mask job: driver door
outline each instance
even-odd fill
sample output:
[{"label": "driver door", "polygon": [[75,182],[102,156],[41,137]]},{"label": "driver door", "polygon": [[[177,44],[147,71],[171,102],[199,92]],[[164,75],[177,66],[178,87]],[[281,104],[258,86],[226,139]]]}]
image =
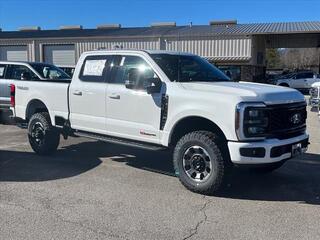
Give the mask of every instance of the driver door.
[{"label": "driver door", "polygon": [[157,78],[157,75],[149,64],[141,56],[129,55],[115,55],[111,70],[111,74],[112,76],[108,84],[106,102],[106,116],[107,134],[113,136],[143,141],[153,143],[159,143],[161,104],[161,90],[156,93],[148,94],[144,87],[146,83],[136,82],[132,88],[127,88],[125,83],[129,81],[129,75],[135,70],[139,71],[143,79]]}]

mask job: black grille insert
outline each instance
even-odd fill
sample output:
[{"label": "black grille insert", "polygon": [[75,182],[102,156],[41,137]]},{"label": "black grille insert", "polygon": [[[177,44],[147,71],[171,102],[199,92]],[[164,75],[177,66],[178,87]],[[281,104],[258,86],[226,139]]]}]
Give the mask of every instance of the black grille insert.
[{"label": "black grille insert", "polygon": [[305,102],[301,103],[284,104],[278,105],[271,105],[267,106],[269,111],[269,122],[268,133],[271,135],[268,137],[275,137],[279,139],[285,139],[290,138],[301,135],[305,132],[307,115],[306,104]]}]

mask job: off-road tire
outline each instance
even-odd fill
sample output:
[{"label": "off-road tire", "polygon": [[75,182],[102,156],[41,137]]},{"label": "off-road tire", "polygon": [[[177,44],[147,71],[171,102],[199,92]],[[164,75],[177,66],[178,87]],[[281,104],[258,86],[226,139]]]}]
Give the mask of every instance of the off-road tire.
[{"label": "off-road tire", "polygon": [[[29,142],[31,146],[34,151],[35,152],[40,155],[49,155],[53,153],[57,150],[60,140],[60,134],[58,130],[54,127],[52,126],[50,118],[49,113],[45,112],[40,112],[42,113],[37,113],[32,116],[29,122],[28,127],[28,134]],[[39,144],[36,140],[33,132],[36,125],[40,125],[43,130],[43,140],[42,144]]]},{"label": "off-road tire", "polygon": [[[217,134],[207,131],[194,131],[183,136],[178,142],[175,147],[173,155],[173,159],[175,171],[178,176],[181,183],[188,189],[194,192],[205,194],[212,194],[218,191],[222,185],[228,168],[230,166],[228,158],[227,147],[226,142],[221,139]],[[199,146],[206,150],[210,158],[212,169],[211,174],[202,182],[197,182],[189,177],[185,170],[183,165],[183,161],[184,155],[188,148],[193,146]]]}]

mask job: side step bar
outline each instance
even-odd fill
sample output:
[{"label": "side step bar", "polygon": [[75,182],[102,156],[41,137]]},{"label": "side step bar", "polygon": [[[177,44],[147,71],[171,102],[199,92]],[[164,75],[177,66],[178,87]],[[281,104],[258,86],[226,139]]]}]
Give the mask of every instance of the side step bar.
[{"label": "side step bar", "polygon": [[130,140],[124,139],[108,136],[97,134],[79,131],[74,132],[74,134],[75,136],[88,138],[98,140],[115,144],[123,145],[147,150],[157,151],[166,149],[166,148],[160,145],[151,144],[134,141]]}]

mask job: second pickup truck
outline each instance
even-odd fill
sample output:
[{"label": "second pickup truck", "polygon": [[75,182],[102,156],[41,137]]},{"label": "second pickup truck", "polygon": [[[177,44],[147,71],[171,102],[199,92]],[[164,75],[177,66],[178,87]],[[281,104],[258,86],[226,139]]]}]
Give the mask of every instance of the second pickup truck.
[{"label": "second pickup truck", "polygon": [[308,144],[308,135],[306,131],[306,103],[303,95],[295,90],[283,87],[253,83],[233,82],[223,73],[201,57],[187,53],[159,51],[119,50],[84,52],[78,62],[71,83],[56,81],[19,81],[12,89],[12,99],[14,115],[19,120],[28,123],[28,136],[32,149],[39,154],[51,154],[58,148],[61,133],[66,138],[70,136],[79,136],[151,150],[172,149],[175,171],[183,185],[194,192],[213,193],[223,186],[223,182],[231,167],[237,165],[248,165],[261,171],[271,171],[278,168],[287,160],[306,151]]}]

